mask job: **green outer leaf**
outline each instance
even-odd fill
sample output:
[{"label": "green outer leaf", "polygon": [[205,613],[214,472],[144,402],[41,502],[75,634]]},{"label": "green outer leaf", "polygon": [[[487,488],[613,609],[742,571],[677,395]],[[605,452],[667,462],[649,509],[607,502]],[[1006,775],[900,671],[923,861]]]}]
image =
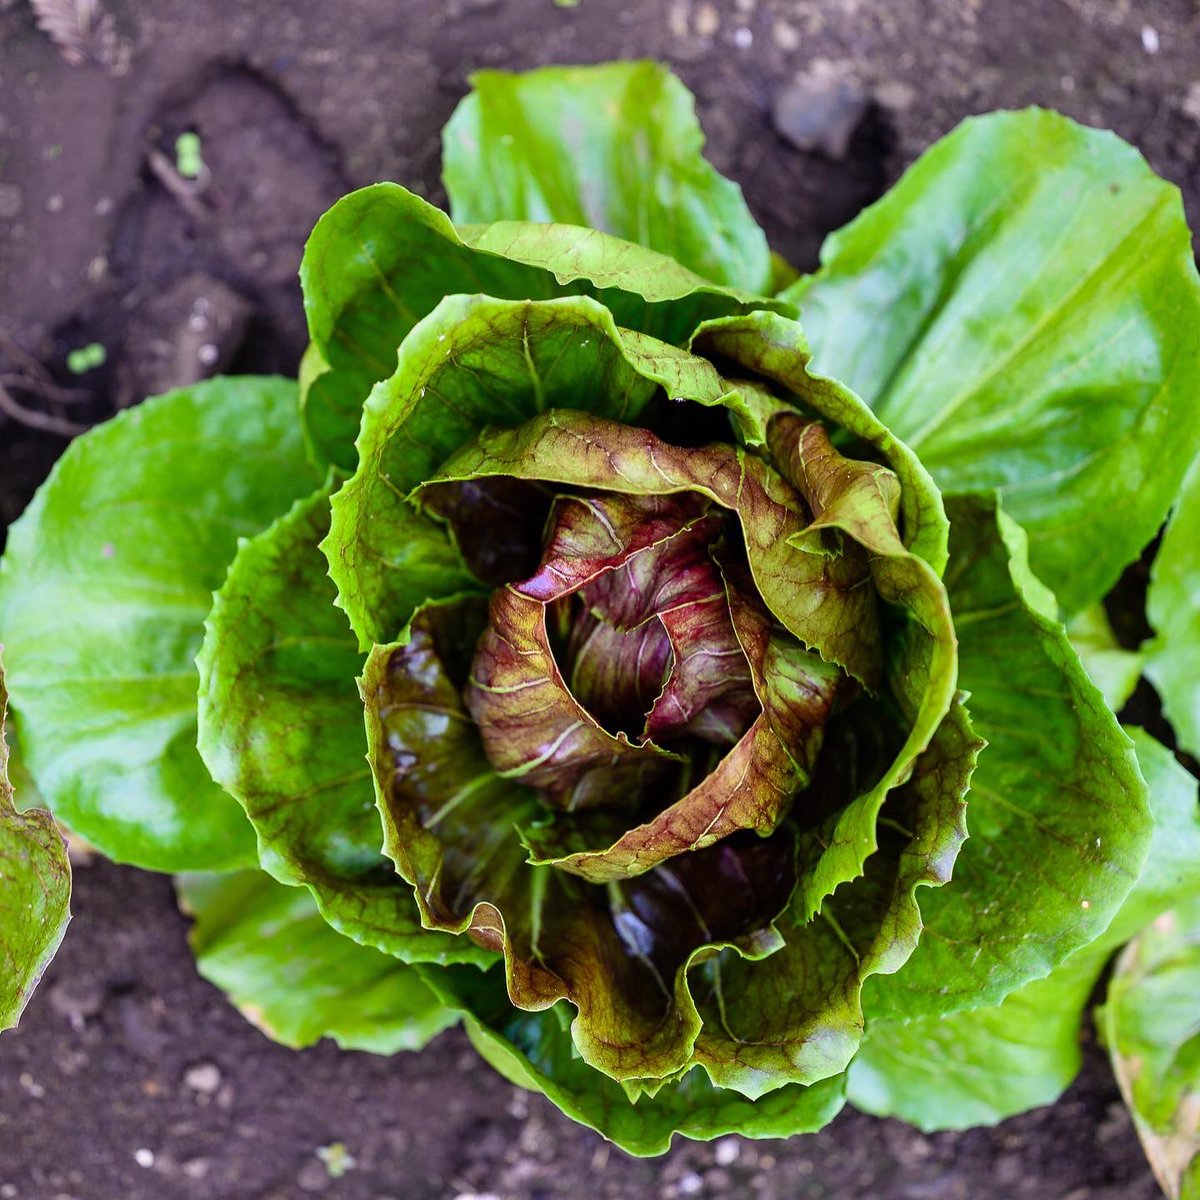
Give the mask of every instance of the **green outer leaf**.
[{"label": "green outer leaf", "polygon": [[313,346],[302,363],[301,382],[306,436],[314,461],[354,470],[354,443],[363,404],[373,384],[394,372],[398,347],[410,331],[448,295],[484,293],[509,300],[547,299],[576,293],[599,297],[620,324],[681,345],[702,320],[766,306],[794,313],[792,305],[726,289],[695,275],[669,257],[594,230],[508,221],[456,231],[446,215],[398,185],[385,183],[365,188],[344,197],[320,218],[307,244],[300,272]]},{"label": "green outer leaf", "polygon": [[970,119],[926,153],[885,197],[825,243],[820,271],[785,290],[784,297],[800,303],[818,367],[848,382],[918,454],[946,492],[1001,488],[1006,509],[1029,533],[1033,569],[1051,586],[1068,615],[1101,597],[1159,527],[1200,442],[1200,407],[1193,402],[1200,382],[1200,290],[1178,190],[1153,176],[1140,154],[1110,133],[1083,128],[1052,112],[1029,110]]},{"label": "green outer leaf", "polygon": [[1180,895],[1176,906],[1156,919],[1131,942],[1117,963],[1105,1006],[1098,1014],[1121,1090],[1155,1175],[1167,1196],[1187,1200],[1200,1186],[1200,1021],[1196,999],[1200,991],[1200,891]]},{"label": "green outer leaf", "polygon": [[1122,649],[1116,639],[1102,604],[1095,604],[1081,611],[1067,626],[1069,637],[1089,676],[1099,689],[1110,709],[1115,712],[1120,712],[1135,688],[1142,672],[1144,661],[1143,653]]},{"label": "green outer leaf", "polygon": [[329,529],[329,494],[337,480],[332,474],[325,485],[256,537],[243,543],[213,604],[200,654],[199,750],[213,778],[242,804],[256,833],[261,866],[281,883],[309,887],[324,918],[343,935],[403,959],[444,962],[475,958],[474,949],[457,939],[422,929],[411,891],[380,851],[383,835],[374,802],[362,703],[355,683],[364,662],[343,614],[334,607],[336,594],[317,544]]},{"label": "green outer leaf", "polygon": [[1112,948],[1098,954],[1089,947],[1071,956],[1044,979],[1033,981],[1009,995],[1002,1004],[903,1022],[870,1020],[860,1050],[849,1070],[849,1095],[852,1105],[873,1115],[897,1117],[925,1132],[990,1125],[1006,1117],[1054,1101],[1077,1074],[1081,1060],[1079,1039],[1082,1011]]},{"label": "green outer leaf", "polygon": [[570,1118],[594,1129],[631,1154],[650,1157],[667,1152],[675,1134],[704,1142],[730,1132],[753,1138],[783,1137],[819,1130],[835,1117],[844,1102],[844,1076],[834,1076],[809,1086],[790,1084],[753,1101],[709,1082],[701,1070],[692,1069],[678,1079],[665,1082],[656,1093],[633,1100],[619,1084],[587,1066],[574,1050],[563,1005],[541,1013],[514,1013],[507,1005],[502,980],[492,974],[474,976],[460,969],[434,970],[418,968],[444,1003],[464,1014],[467,1033],[479,1053],[511,1083],[543,1094]]},{"label": "green outer leaf", "polygon": [[433,476],[444,460],[488,426],[514,426],[545,410],[562,404],[622,421],[633,420],[660,385],[672,395],[702,394],[715,405],[728,391],[711,365],[656,339],[618,330],[609,311],[593,299],[574,297],[542,302],[513,302],[482,297],[450,296],[403,341],[396,373],[373,390],[367,401],[358,446],[360,461],[357,471],[333,499],[333,529],[322,545],[343,606],[363,648],[392,640],[422,602],[478,587],[443,527],[411,504],[405,494]]},{"label": "green outer leaf", "polygon": [[1084,1008],[1111,953],[1135,931],[1181,897],[1200,889],[1200,814],[1197,810],[1197,783],[1164,747],[1138,728],[1130,730],[1146,780],[1155,826],[1145,867],[1110,925],[1095,941],[1072,954],[1046,977],[1019,988],[998,1005],[905,1022],[870,1020],[862,1046],[849,1071],[849,1095],[854,1106],[879,1116],[896,1116],[927,1131],[992,1124],[1013,1114],[1054,1101],[1076,1075],[1080,1065],[1080,1027]]},{"label": "green outer leaf", "polygon": [[1061,625],[1045,612],[1052,600],[1028,569],[1023,534],[991,500],[958,497],[947,500],[951,521],[951,566],[946,579],[959,640],[960,685],[970,694],[975,729],[988,741],[972,783],[967,816],[970,835],[956,863],[952,883],[927,895],[922,905],[926,928],[920,945],[901,974],[872,981],[863,998],[868,1017],[911,1018],[994,1004],[1023,984],[1046,975],[1068,955],[1094,940],[1107,926],[1140,873],[1152,829],[1143,782],[1132,745],[1084,671]]},{"label": "green outer leaf", "polygon": [[1200,757],[1200,604],[1197,599],[1200,594],[1200,456],[1186,478],[1153,565],[1147,600],[1147,614],[1158,636],[1144,649],[1147,659],[1146,672],[1162,698],[1164,710],[1173,727],[1180,747],[1195,757]]},{"label": "green outer leaf", "polygon": [[280,378],[217,379],[153,399],[116,417],[72,443],[11,533],[0,569],[0,623],[7,645],[10,692],[20,720],[25,759],[57,817],[113,859],[159,870],[223,868],[255,861],[252,832],[235,802],[211,781],[195,749],[197,678],[193,660],[201,642],[203,621],[240,538],[255,533],[317,482],[305,460],[295,414],[295,383]]},{"label": "green outer leaf", "polygon": [[6,734],[7,693],[3,665],[0,661],[0,1031],[15,1026],[44,969],[56,952],[70,918],[71,871],[64,842],[50,813],[39,810],[17,811],[9,778],[10,755]]},{"label": "green outer leaf", "polygon": [[343,1048],[386,1054],[418,1049],[458,1019],[432,993],[414,969],[385,954],[354,942],[328,927],[306,889],[283,886],[261,871],[249,870],[227,874],[186,873],[174,878],[182,908],[196,919],[189,937],[201,975],[223,991],[253,1024],[274,1040],[297,1049],[328,1035]]},{"label": "green outer leaf", "polygon": [[702,157],[703,138],[689,90],[662,65],[642,60],[577,67],[551,67],[517,74],[483,70],[470,77],[474,90],[459,104],[443,133],[444,178],[455,222],[468,223],[511,219],[566,223],[601,230],[661,251],[708,279],[757,293],[768,290],[773,274],[766,238],[749,211],[737,185],[719,175]]}]

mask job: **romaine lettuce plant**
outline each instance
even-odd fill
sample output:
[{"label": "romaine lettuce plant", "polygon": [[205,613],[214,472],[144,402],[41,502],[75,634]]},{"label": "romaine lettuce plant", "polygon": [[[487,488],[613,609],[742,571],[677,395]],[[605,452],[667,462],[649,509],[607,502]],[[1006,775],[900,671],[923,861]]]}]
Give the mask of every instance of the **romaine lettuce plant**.
[{"label": "romaine lettuce plant", "polygon": [[[1181,500],[1149,606],[1160,632],[1146,662],[1186,746],[1200,712],[1184,656],[1196,654],[1194,500],[1200,425],[1200,291],[1178,195],[1120,140],[1037,110],[972,119],[930,150],[877,205],[827,242],[820,271],[789,283],[736,188],[705,163],[689,93],[653,63],[478,75],[444,136],[452,218],[391,183],[347,195],[315,227],[300,271],[312,339],[299,382],[222,379],[147,401],[76,441],[11,533],[0,571],[0,622],[23,759],[57,818],[113,858],[178,875],[202,969],[278,1039],[301,1045],[323,1035],[383,1053],[416,1046],[457,1019],[492,1066],[635,1153],[661,1153],[673,1136],[783,1135],[820,1128],[846,1100],[932,1128],[987,1122],[1053,1098],[1075,1072],[1082,1007],[1114,948],[1200,883],[1195,783],[1153,738],[1122,730],[1062,623],[1118,704],[1142,667],[1113,644],[1098,603]],[[0,815],[47,913],[35,937],[15,890],[0,897],[0,945],[16,964],[20,996],[59,936],[67,871],[38,818]]]}]

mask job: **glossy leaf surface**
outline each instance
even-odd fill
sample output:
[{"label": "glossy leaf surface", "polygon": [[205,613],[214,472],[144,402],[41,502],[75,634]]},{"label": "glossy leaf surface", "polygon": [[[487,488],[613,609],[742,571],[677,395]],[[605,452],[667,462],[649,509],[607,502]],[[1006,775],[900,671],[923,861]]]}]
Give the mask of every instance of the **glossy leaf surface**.
[{"label": "glossy leaf surface", "polygon": [[601,231],[569,224],[534,224],[511,212],[483,219],[496,222],[456,230],[445,214],[396,184],[382,183],[358,190],[337,202],[318,222],[306,246],[300,273],[312,342],[301,372],[306,437],[315,461],[352,471],[356,461],[355,442],[364,403],[374,383],[394,373],[401,341],[448,296],[483,294],[507,300],[540,300],[579,294],[599,298],[621,326],[682,345],[701,321],[765,305],[793,311],[791,305],[731,290],[698,276],[667,255]]},{"label": "glossy leaf surface", "polygon": [[295,415],[296,384],[281,379],[230,377],[176,391],[129,409],[72,443],[21,519],[12,527],[0,571],[0,626],[4,632],[12,704],[23,726],[22,751],[40,789],[58,818],[113,859],[160,870],[222,868],[254,861],[254,836],[237,804],[210,778],[196,750],[196,654],[202,641],[204,620],[241,537],[253,536],[317,482],[304,456]]},{"label": "glossy leaf surface", "polygon": [[702,395],[715,405],[728,390],[710,364],[656,340],[618,330],[610,313],[595,300],[576,298],[530,303],[451,295],[404,341],[396,373],[375,388],[367,402],[358,448],[361,461],[355,473],[333,499],[333,525],[323,545],[344,608],[363,648],[394,640],[420,603],[480,587],[450,536],[439,522],[413,503],[408,493],[432,479],[442,463],[483,429],[514,426],[548,409],[563,405],[618,421],[634,421],[660,386],[673,395]]},{"label": "glossy leaf surface", "polygon": [[1144,924],[1200,887],[1200,812],[1197,808],[1197,784],[1167,750],[1139,729],[1131,730],[1155,823],[1146,865],[1108,928],[1095,941],[1077,950],[1047,976],[1013,991],[999,1004],[904,1022],[873,1020],[849,1074],[849,1094],[855,1106],[877,1115],[894,1115],[927,1131],[990,1124],[1027,1109],[1053,1102],[1074,1078],[1081,1064],[1081,1027],[1086,1006],[1105,965],[1115,950]]},{"label": "glossy leaf surface", "polygon": [[1138,152],[1111,133],[1087,129],[1051,112],[1033,109],[969,119],[923,155],[888,194],[824,244],[821,271],[787,288],[784,296],[799,303],[818,367],[849,384],[916,452],[945,492],[1001,488],[1006,510],[1029,532],[1031,563],[1069,615],[1100,598],[1161,525],[1200,442],[1200,407],[1193,402],[1200,380],[1200,286],[1178,190],[1156,177]]},{"label": "glossy leaf surface", "polygon": [[263,532],[242,545],[215,600],[200,655],[199,748],[211,775],[241,803],[258,837],[259,859],[264,869],[285,884],[308,886],[327,921],[343,934],[405,959],[456,961],[471,948],[422,929],[411,892],[381,853],[382,837],[366,753],[362,703],[355,683],[364,662],[343,614],[334,605],[336,594],[317,544],[328,530],[330,481]]},{"label": "glossy leaf surface", "polygon": [[599,230],[657,250],[710,280],[756,293],[768,289],[772,272],[766,239],[747,208],[739,187],[718,174],[702,157],[703,136],[695,116],[693,98],[684,85],[662,65],[641,60],[579,67],[555,67],[521,73],[481,71],[472,76],[473,92],[463,100],[443,132],[444,174],[454,220],[461,223],[513,220],[565,223]]},{"label": "glossy leaf surface", "polygon": [[1152,568],[1151,582],[1147,597],[1147,615],[1158,636],[1145,647],[1146,672],[1162,698],[1165,712],[1174,729],[1179,745],[1194,757],[1200,757],[1200,457],[1183,485]]},{"label": "glossy leaf surface", "polygon": [[414,969],[388,955],[345,938],[325,923],[306,889],[283,886],[261,871],[252,870],[223,874],[186,873],[175,878],[182,908],[194,918],[190,939],[201,975],[225,992],[249,1020],[275,1041],[300,1049],[328,1036],[343,1048],[386,1054],[418,1049],[458,1018],[441,1004]]},{"label": "glossy leaf surface", "polygon": [[0,1031],[15,1025],[43,971],[58,948],[70,917],[71,872],[64,841],[51,815],[38,809],[17,810],[10,778],[10,755],[6,733],[7,696],[3,666],[0,662]]},{"label": "glossy leaf surface", "polygon": [[[925,929],[920,945],[903,972],[868,987],[867,1008],[870,1016],[910,1018],[995,1003],[1024,983],[1039,978],[1104,932],[1142,870],[1152,828],[1146,790],[1131,743],[1080,664],[1062,627],[1048,610],[1053,600],[1028,569],[1023,534],[990,500],[950,499],[951,563],[946,580],[959,641],[960,676],[978,733],[988,742],[972,782],[967,819],[970,835],[958,858],[950,886],[930,892],[923,902]],[[1021,897],[1020,903],[998,903],[1005,896]]]}]

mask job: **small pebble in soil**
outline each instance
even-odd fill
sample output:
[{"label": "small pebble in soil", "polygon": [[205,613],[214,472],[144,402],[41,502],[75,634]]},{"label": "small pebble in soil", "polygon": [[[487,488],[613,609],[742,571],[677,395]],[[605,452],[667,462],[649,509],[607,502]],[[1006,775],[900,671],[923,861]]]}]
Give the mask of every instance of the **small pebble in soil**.
[{"label": "small pebble in soil", "polygon": [[727,1137],[719,1140],[714,1146],[714,1159],[719,1166],[728,1166],[737,1161],[740,1155],[740,1145],[735,1137]]},{"label": "small pebble in soil", "polygon": [[778,93],[772,107],[773,124],[777,132],[797,149],[807,152],[818,151],[836,162],[846,158],[853,135],[867,114],[871,97],[855,79],[828,69],[797,78]]},{"label": "small pebble in soil", "polygon": [[781,19],[775,23],[773,34],[776,45],[786,53],[791,53],[798,49],[801,43],[800,33],[793,25]]},{"label": "small pebble in soil", "polygon": [[221,1072],[215,1063],[208,1062],[200,1062],[187,1067],[184,1076],[185,1085],[196,1092],[206,1095],[211,1095],[217,1092],[220,1087],[222,1080]]},{"label": "small pebble in soil", "polygon": [[1196,81],[1190,85],[1183,102],[1182,106],[1184,113],[1196,121],[1200,121],[1200,81]]},{"label": "small pebble in soil", "polygon": [[145,1169],[149,1169],[153,1167],[155,1162],[155,1156],[152,1150],[144,1147],[137,1149],[134,1153],[134,1159],[137,1165]]},{"label": "small pebble in soil", "polygon": [[21,214],[24,203],[24,195],[20,186],[10,183],[0,183],[0,220],[13,220]]},{"label": "small pebble in soil", "polygon": [[875,98],[882,107],[897,111],[904,111],[912,107],[917,97],[916,89],[902,80],[890,80],[880,83],[875,89]]},{"label": "small pebble in soil", "polygon": [[718,11],[712,3],[702,3],[697,9],[694,20],[694,32],[701,37],[711,37],[716,33],[720,25],[720,17]]},{"label": "small pebble in soil", "polygon": [[1141,39],[1144,50],[1149,54],[1156,54],[1160,48],[1160,38],[1158,32],[1153,26],[1145,25],[1141,31]]}]

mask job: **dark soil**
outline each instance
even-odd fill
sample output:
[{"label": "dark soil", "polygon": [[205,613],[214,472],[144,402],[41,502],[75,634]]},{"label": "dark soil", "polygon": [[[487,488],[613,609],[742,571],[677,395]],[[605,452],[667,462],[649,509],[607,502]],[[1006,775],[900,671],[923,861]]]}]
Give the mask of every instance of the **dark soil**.
[{"label": "dark soil", "polygon": [[[1194,226],[1200,218],[1200,12],[1192,0],[637,0],[587,0],[569,9],[545,0],[251,0],[101,0],[106,18],[77,67],[66,64],[19,0],[0,0],[0,373],[36,374],[25,354],[91,396],[63,405],[60,416],[93,421],[149,392],[221,369],[294,371],[305,341],[295,270],[311,222],[342,191],[378,179],[397,179],[437,201],[438,133],[474,68],[649,55],[669,61],[696,91],[713,161],[740,181],[777,250],[809,268],[822,238],[873,199],[920,150],[970,112],[1039,102],[1122,133],[1183,190]],[[77,870],[75,923],[19,1030],[0,1038],[0,1200],[290,1200],[310,1192],[351,1199],[741,1196],[897,1200],[1148,1200],[1157,1194],[1100,1053],[1090,1048],[1083,1077],[1059,1104],[986,1131],[925,1137],[901,1125],[847,1113],[822,1135],[780,1143],[685,1144],[660,1161],[635,1162],[492,1074],[453,1032],[420,1054],[385,1060],[323,1046],[297,1054],[268,1043],[195,974],[167,880],[98,862]],[[840,80],[870,103],[843,156],[798,151],[772,129],[771,103],[798,76]],[[12,521],[65,442],[0,419],[0,514]],[[164,183],[177,134],[198,131],[212,182],[201,203]],[[107,363],[77,380],[65,369],[67,351],[94,341],[107,347]],[[342,1142],[355,1165],[335,1179],[316,1150]],[[21,401],[46,409],[35,380]]]}]

